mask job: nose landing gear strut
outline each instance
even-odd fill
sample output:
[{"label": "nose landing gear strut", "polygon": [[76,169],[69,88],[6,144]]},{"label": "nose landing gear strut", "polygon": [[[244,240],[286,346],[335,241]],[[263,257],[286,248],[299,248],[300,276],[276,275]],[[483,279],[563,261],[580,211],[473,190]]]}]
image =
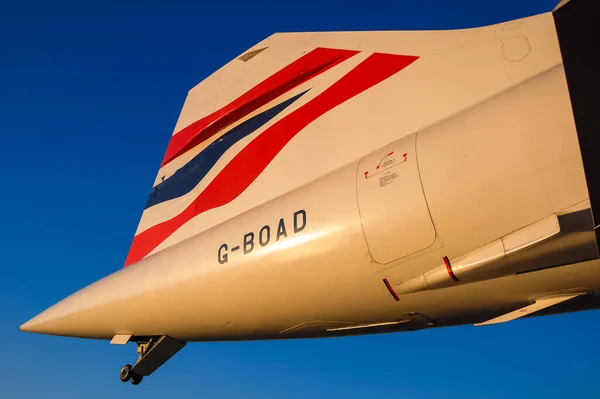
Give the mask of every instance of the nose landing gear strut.
[{"label": "nose landing gear strut", "polygon": [[130,382],[134,385],[138,385],[142,381],[144,376],[149,376],[187,344],[165,335],[149,337],[137,337],[118,335],[113,338],[111,343],[116,344],[125,344],[130,341],[137,342],[137,350],[139,357],[134,366],[127,364],[120,369],[120,380],[124,382]]}]

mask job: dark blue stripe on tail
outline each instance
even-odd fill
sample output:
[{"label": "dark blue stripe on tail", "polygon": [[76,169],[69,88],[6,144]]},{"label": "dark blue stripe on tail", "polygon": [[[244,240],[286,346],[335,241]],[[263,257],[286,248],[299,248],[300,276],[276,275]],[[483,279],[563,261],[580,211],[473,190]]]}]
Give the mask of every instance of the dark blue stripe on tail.
[{"label": "dark blue stripe on tail", "polygon": [[255,131],[272,119],[308,91],[307,90],[251,118],[226,133],[193,158],[185,165],[179,169],[168,179],[154,187],[145,207],[146,209],[163,202],[180,197],[188,193],[197,186],[200,181],[205,177],[208,172],[228,149],[237,142]]}]

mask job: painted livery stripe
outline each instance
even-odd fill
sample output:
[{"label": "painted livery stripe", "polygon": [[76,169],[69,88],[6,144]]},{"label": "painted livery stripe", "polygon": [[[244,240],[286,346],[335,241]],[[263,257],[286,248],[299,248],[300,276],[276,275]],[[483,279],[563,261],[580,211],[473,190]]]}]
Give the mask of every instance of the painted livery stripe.
[{"label": "painted livery stripe", "polygon": [[374,53],[320,94],[304,105],[272,125],[254,139],[235,156],[208,185],[204,191],[180,214],[169,220],[156,225],[142,232],[135,237],[126,260],[125,267],[142,259],[190,219],[206,211],[229,203],[242,193],[259,175],[294,136],[313,121],[333,108],[395,74],[415,61],[419,57],[390,54]]},{"label": "painted livery stripe", "polygon": [[193,158],[166,180],[155,186],[147,201],[146,209],[158,204],[164,202],[180,197],[188,193],[195,188],[228,149],[240,140],[259,129],[265,124],[271,120],[309,90],[307,90],[247,120],[226,133]]},{"label": "painted livery stripe", "polygon": [[172,136],[161,165],[161,168],[180,155],[188,151],[212,136],[228,125],[235,122],[281,95],[358,53],[360,51],[322,48],[316,48],[263,81],[224,107],[193,123]]}]

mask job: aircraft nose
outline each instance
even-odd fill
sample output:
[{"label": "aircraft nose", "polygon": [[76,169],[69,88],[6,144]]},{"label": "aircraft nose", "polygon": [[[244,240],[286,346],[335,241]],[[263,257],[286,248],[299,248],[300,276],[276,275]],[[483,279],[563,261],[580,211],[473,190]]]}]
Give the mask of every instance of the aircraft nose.
[{"label": "aircraft nose", "polygon": [[68,298],[52,306],[39,314],[20,326],[20,330],[26,332],[55,335],[60,335],[64,328],[61,328],[62,322],[61,320],[68,314],[73,313],[74,309],[69,310],[69,304],[64,302],[69,302]]},{"label": "aircraft nose", "polygon": [[86,308],[83,304],[79,303],[78,298],[73,298],[69,297],[49,308],[31,319],[20,326],[20,330],[26,332],[51,335],[90,338],[100,338],[104,339],[112,337],[109,327],[110,318],[101,311],[105,310],[103,306]]},{"label": "aircraft nose", "polygon": [[139,328],[140,324],[148,325],[148,315],[145,310],[156,306],[156,301],[160,304],[161,297],[151,294],[144,300],[136,300],[136,295],[144,294],[149,286],[140,279],[135,267],[130,267],[118,271],[95,282],[85,287],[47,309],[20,326],[20,331],[43,334],[74,337],[105,339],[110,339],[117,333],[128,333],[133,329]]},{"label": "aircraft nose", "polygon": [[26,332],[40,332],[35,329],[38,324],[37,320],[38,316],[36,316],[20,326],[20,330]]},{"label": "aircraft nose", "polygon": [[50,307],[20,326],[21,331],[44,334],[77,337],[103,338],[111,335],[106,329],[108,318],[106,312],[108,304],[114,298],[111,294],[111,290],[101,289],[105,284],[96,283],[82,289]]}]

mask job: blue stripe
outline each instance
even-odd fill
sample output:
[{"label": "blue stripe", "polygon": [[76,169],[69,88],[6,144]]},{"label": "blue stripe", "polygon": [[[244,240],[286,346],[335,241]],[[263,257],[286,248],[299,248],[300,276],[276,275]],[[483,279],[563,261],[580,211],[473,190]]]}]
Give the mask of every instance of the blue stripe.
[{"label": "blue stripe", "polygon": [[309,90],[307,90],[251,118],[232,129],[212,143],[205,149],[193,158],[185,165],[179,169],[168,179],[160,183],[154,187],[148,199],[145,209],[166,201],[177,198],[186,194],[193,190],[228,149],[243,138],[254,132],[276,116]]}]

